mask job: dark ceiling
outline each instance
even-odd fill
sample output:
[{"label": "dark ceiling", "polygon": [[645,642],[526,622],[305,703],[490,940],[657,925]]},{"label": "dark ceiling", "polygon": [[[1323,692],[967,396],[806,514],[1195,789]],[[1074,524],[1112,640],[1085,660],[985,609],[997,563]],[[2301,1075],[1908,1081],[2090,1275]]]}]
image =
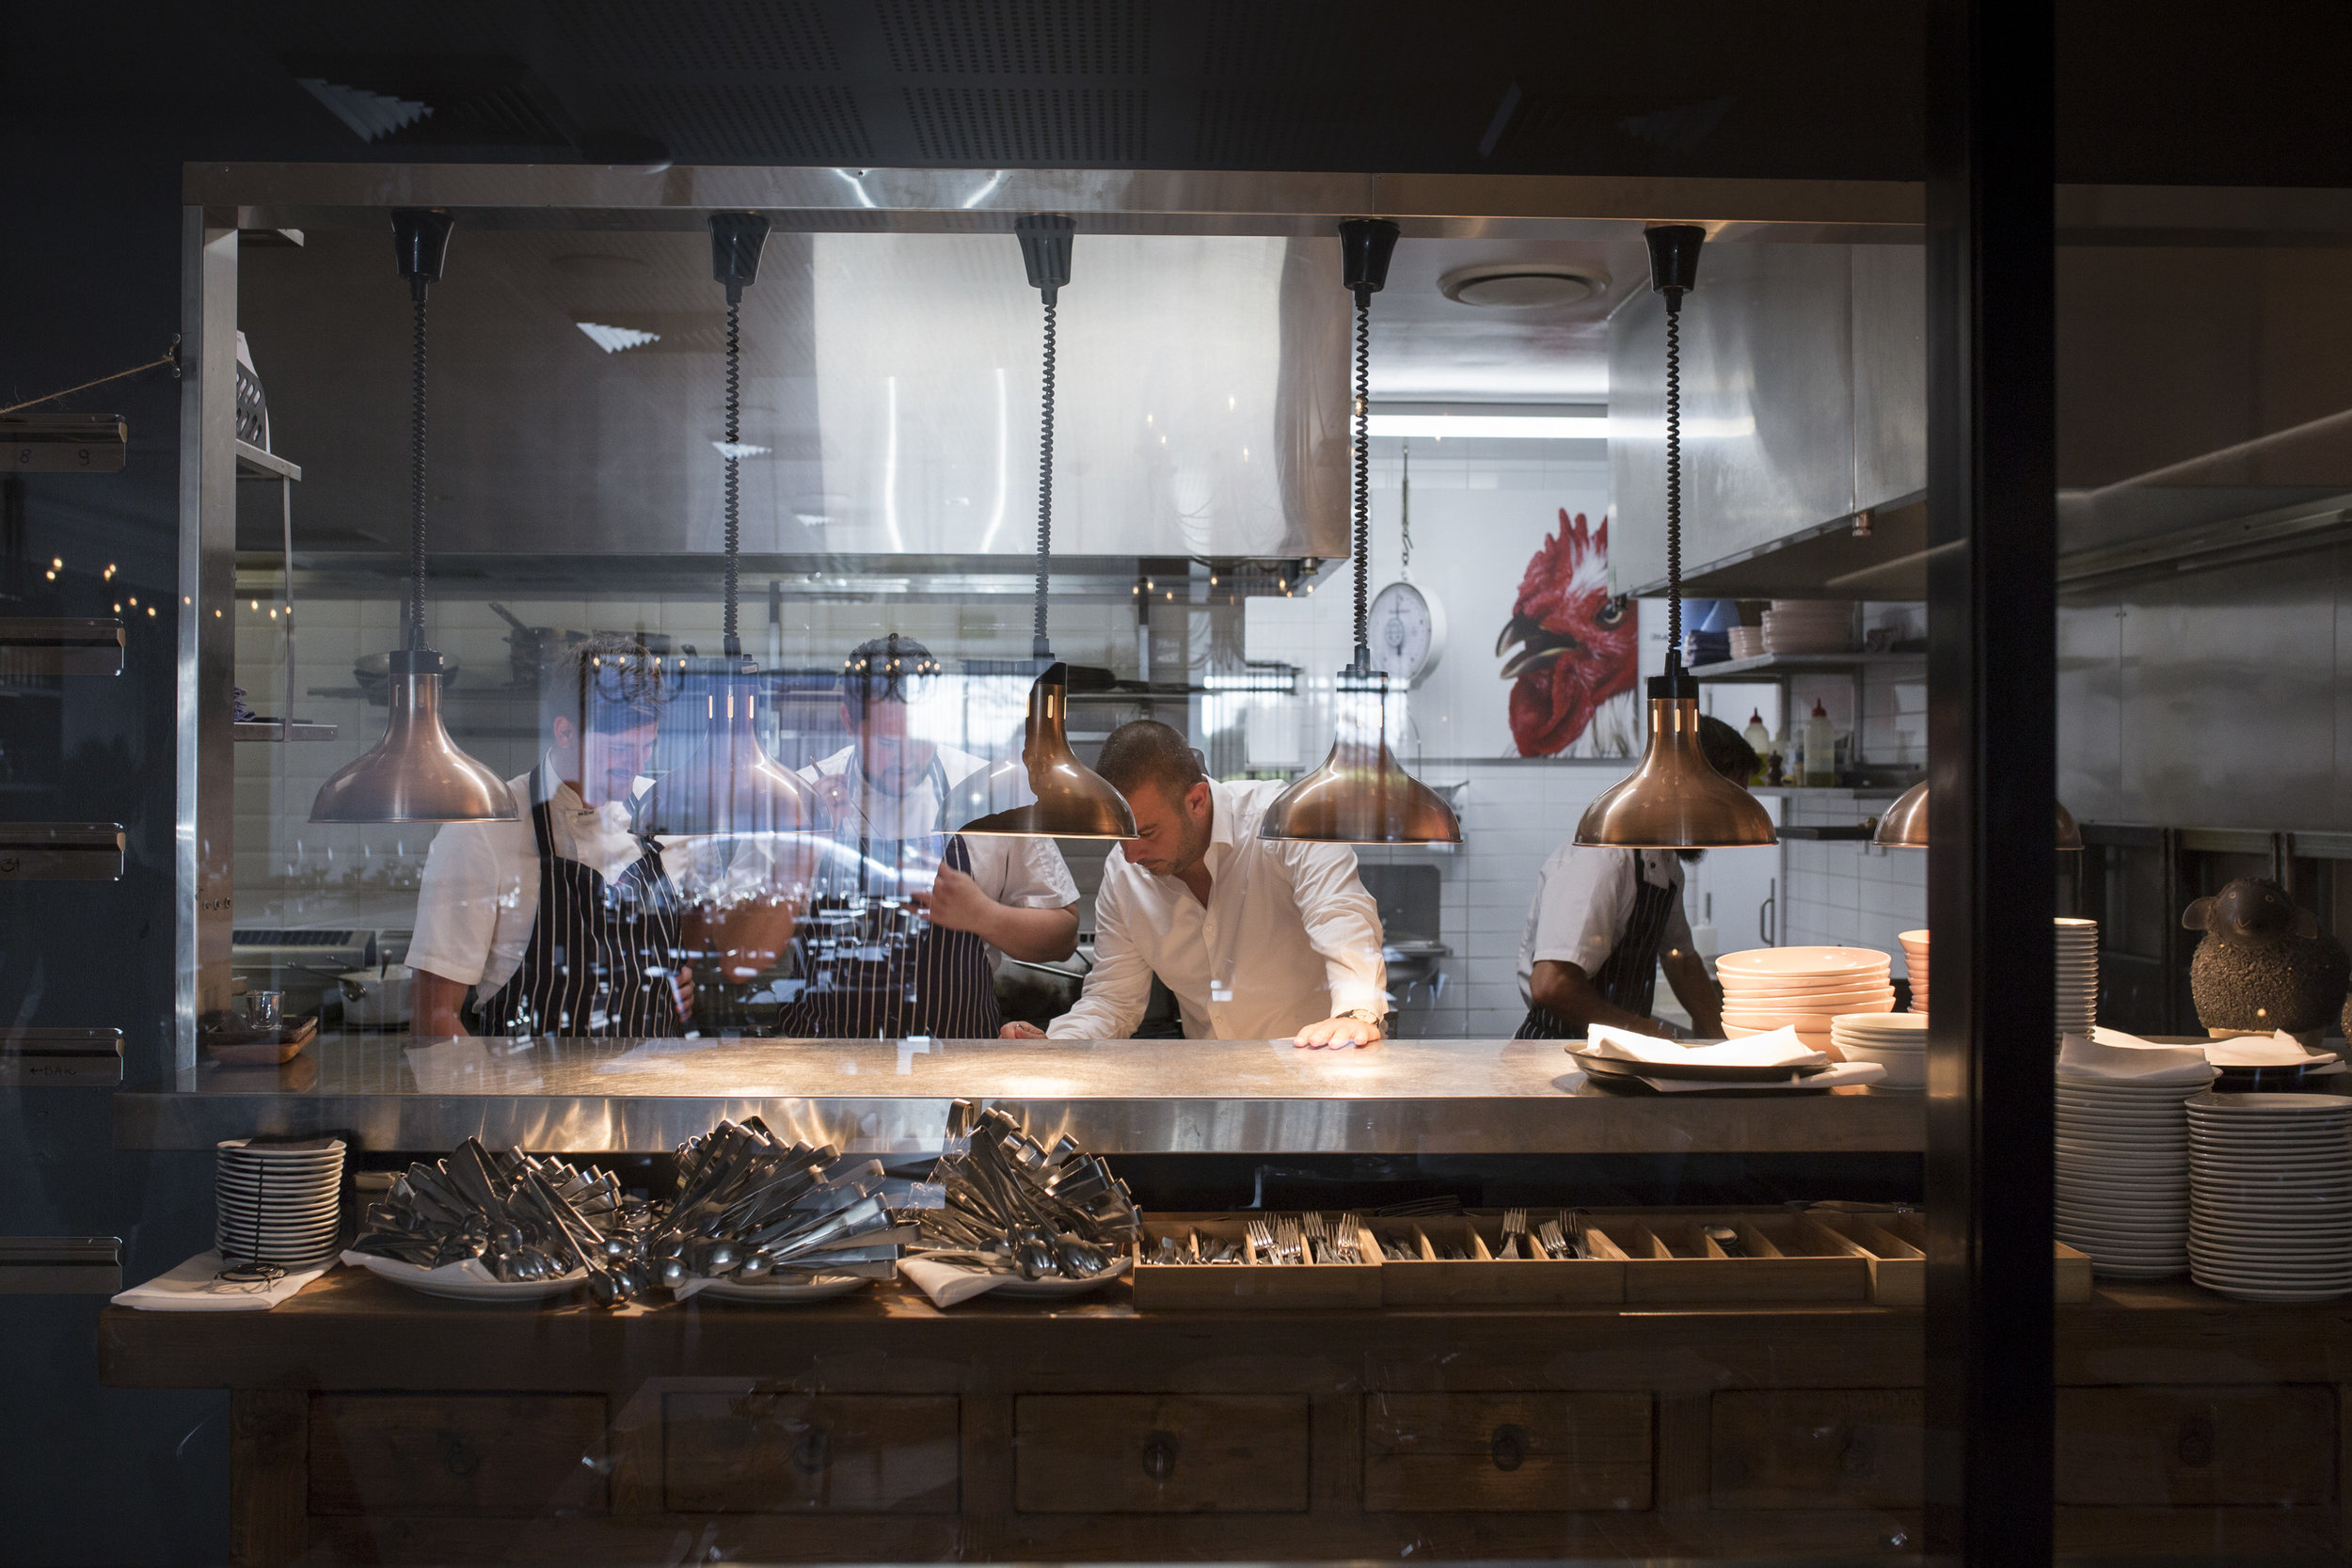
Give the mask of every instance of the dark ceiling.
[{"label": "dark ceiling", "polygon": [[[1918,176],[1924,8],[1888,0],[1632,5],[1476,3],[1387,5],[1362,0],[444,0],[318,6],[312,0],[183,0],[183,4],[14,9],[0,110],[14,132],[93,136],[162,132],[189,158],[481,159],[1467,171],[1910,179]],[[2352,110],[2336,84],[2352,54],[2352,8],[2072,0],[2058,7],[2061,178],[2095,182],[2352,183]]]}]

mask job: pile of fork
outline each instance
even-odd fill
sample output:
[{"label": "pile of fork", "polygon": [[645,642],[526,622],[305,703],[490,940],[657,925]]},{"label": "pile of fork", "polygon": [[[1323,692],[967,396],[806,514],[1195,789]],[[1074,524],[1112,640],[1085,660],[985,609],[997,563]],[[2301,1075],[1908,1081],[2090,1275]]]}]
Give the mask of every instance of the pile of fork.
[{"label": "pile of fork", "polygon": [[837,1148],[780,1139],[755,1116],[739,1123],[723,1119],[710,1132],[678,1147],[675,1195],[644,1235],[644,1258],[658,1282],[675,1292],[694,1278],[753,1280],[772,1275],[824,1275],[888,1278],[914,1231],[888,1208],[880,1193],[883,1171],[877,1161],[844,1162]]},{"label": "pile of fork", "polygon": [[1497,1257],[1559,1259],[1585,1259],[1592,1256],[1583,1236],[1585,1228],[1581,1212],[1573,1211],[1566,1213],[1565,1227],[1561,1215],[1547,1219],[1530,1232],[1527,1210],[1517,1208],[1505,1210]]},{"label": "pile of fork", "polygon": [[1100,1157],[1086,1155],[1067,1134],[1044,1147],[1004,1111],[958,1101],[951,1105],[947,1129],[949,1148],[935,1166],[933,1179],[944,1188],[945,1207],[920,1212],[921,1240],[942,1260],[966,1260],[1028,1279],[1093,1277],[1115,1266],[1140,1231],[1140,1214],[1129,1191]]},{"label": "pile of fork", "polygon": [[[1362,1262],[1360,1216],[1347,1212],[1333,1222],[1318,1212],[1248,1221],[1245,1227],[1248,1243],[1262,1265],[1350,1264]],[[1163,1234],[1154,1249],[1144,1256],[1144,1263],[1157,1265],[1242,1264],[1249,1261],[1243,1244],[1235,1241],[1203,1240],[1194,1230],[1181,1242],[1173,1233]]]},{"label": "pile of fork", "polygon": [[429,1166],[418,1162],[394,1179],[385,1198],[371,1204],[352,1249],[432,1269],[475,1259],[500,1281],[555,1279],[584,1270],[599,1298],[614,1305],[644,1292],[642,1271],[631,1267],[648,1214],[644,1202],[625,1198],[611,1172],[584,1173],[557,1159],[534,1157],[517,1148],[495,1156],[476,1138],[468,1138],[446,1158]]}]

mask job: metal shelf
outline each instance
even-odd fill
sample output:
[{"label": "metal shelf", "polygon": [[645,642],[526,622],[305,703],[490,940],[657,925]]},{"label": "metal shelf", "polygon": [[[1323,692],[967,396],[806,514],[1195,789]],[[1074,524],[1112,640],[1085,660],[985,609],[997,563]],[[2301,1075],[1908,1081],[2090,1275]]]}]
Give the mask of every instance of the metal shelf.
[{"label": "metal shelf", "polygon": [[1760,784],[1750,786],[1749,793],[1759,798],[1791,800],[1836,796],[1856,800],[1874,799],[1891,800],[1899,797],[1915,783],[1916,779],[1906,782],[1813,786],[1782,784]]},{"label": "metal shelf", "polygon": [[236,469],[240,478],[300,482],[303,476],[301,467],[240,439],[234,443]]},{"label": "metal shelf", "polygon": [[339,724],[294,721],[287,733],[280,733],[288,727],[274,720],[232,721],[233,734],[236,741],[276,743],[283,741],[303,742],[333,740],[339,738]]},{"label": "metal shelf", "polygon": [[[1918,491],[1686,570],[1681,588],[1686,598],[1921,600],[1926,597],[1927,544],[1924,492]],[[1662,597],[1667,584],[1661,579],[1633,588],[1633,597]]]},{"label": "metal shelf", "polygon": [[1748,658],[1719,661],[1689,667],[1691,677],[1701,682],[1734,680],[1762,681],[1792,675],[1847,673],[1908,665],[1925,665],[1926,653],[1878,653],[1855,651],[1831,654],[1766,654]]}]

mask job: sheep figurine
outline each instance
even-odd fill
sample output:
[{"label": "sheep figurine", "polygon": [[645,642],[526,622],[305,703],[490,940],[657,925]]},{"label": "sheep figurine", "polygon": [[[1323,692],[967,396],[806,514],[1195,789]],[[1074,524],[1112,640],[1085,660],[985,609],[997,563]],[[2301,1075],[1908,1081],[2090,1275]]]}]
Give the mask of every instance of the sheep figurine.
[{"label": "sheep figurine", "polygon": [[2183,927],[2204,932],[2190,963],[2191,992],[2200,1021],[2215,1037],[2242,1032],[2310,1034],[2322,1030],[2344,1008],[2352,974],[2352,957],[2334,936],[2321,932],[2315,916],[2295,905],[2278,883],[2265,879],[2240,879],[2228,883],[2217,895],[2194,900],[2182,914]]}]

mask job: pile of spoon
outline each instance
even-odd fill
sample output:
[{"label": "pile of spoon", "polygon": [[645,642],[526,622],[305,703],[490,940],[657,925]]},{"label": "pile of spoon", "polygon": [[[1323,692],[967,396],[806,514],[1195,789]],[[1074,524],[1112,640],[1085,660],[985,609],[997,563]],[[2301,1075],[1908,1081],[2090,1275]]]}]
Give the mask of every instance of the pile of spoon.
[{"label": "pile of spoon", "polygon": [[1000,1108],[977,1109],[969,1101],[956,1101],[949,1109],[948,1148],[936,1165],[933,1179],[944,1188],[944,1207],[921,1212],[923,1242],[942,1255],[960,1255],[1025,1279],[1087,1279],[1102,1274],[1124,1257],[1140,1230],[1140,1213],[1128,1189],[1098,1156],[1088,1156],[1065,1134],[1049,1148],[1040,1143]]},{"label": "pile of spoon", "polygon": [[432,1269],[474,1259],[501,1282],[555,1279],[583,1271],[597,1300],[612,1306],[643,1294],[648,1282],[640,1262],[643,1233],[651,1217],[644,1202],[626,1198],[610,1172],[582,1172],[559,1160],[531,1156],[516,1148],[494,1157],[478,1139],[467,1138],[447,1158],[429,1166],[418,1162],[395,1178],[385,1198],[370,1205],[353,1249]]},{"label": "pile of spoon", "polygon": [[645,1232],[644,1255],[656,1281],[675,1292],[696,1279],[755,1280],[774,1275],[817,1275],[889,1278],[914,1229],[890,1212],[880,1193],[883,1168],[874,1161],[844,1163],[837,1148],[782,1141],[755,1116],[739,1123],[723,1120],[711,1132],[679,1146],[675,1195]]}]

